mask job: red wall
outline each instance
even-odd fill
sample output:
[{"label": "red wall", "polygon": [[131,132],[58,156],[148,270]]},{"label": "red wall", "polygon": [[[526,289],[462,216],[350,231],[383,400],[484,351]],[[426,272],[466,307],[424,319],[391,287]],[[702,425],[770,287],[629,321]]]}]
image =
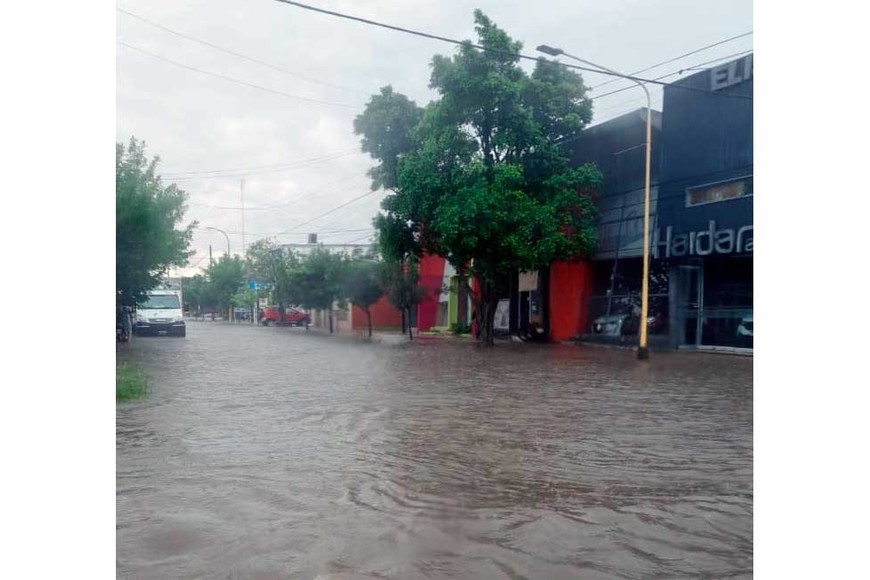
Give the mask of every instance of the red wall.
[{"label": "red wall", "polygon": [[445,258],[435,255],[424,255],[421,259],[419,265],[420,280],[419,285],[424,291],[422,299],[418,306],[417,315],[417,327],[419,331],[428,331],[436,324],[441,288],[444,283],[444,275],[447,263]]},{"label": "red wall", "polygon": [[[385,296],[382,296],[370,309],[372,317],[372,326],[375,328],[388,328],[390,327],[401,328],[402,321],[401,312],[390,304]],[[354,329],[368,329],[368,319],[364,310],[354,305],[352,315],[352,324]]]},{"label": "red wall", "polygon": [[550,284],[549,295],[550,317],[550,341],[565,341],[580,333],[587,332],[588,320],[588,300],[592,290],[593,276],[591,262],[554,262],[550,267]]}]

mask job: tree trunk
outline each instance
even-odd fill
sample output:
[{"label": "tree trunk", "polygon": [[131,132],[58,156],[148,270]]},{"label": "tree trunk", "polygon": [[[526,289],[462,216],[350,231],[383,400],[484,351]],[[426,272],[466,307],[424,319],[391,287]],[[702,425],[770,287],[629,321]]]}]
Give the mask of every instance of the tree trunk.
[{"label": "tree trunk", "polygon": [[482,325],[481,332],[481,339],[486,346],[494,346],[494,318],[496,313],[497,301],[497,295],[495,283],[491,281],[483,281],[480,299],[480,311]]},{"label": "tree trunk", "polygon": [[411,311],[409,307],[407,310],[408,315],[406,320],[408,321],[407,325],[409,340],[413,340],[412,330],[411,319]]},{"label": "tree trunk", "polygon": [[367,307],[365,310],[367,315],[368,321],[368,337],[371,338],[372,336],[372,319],[371,315],[370,308]]},{"label": "tree trunk", "polygon": [[466,327],[468,324],[468,314],[467,310],[468,302],[468,292],[467,279],[464,268],[457,277],[457,324],[461,327]]},{"label": "tree trunk", "polygon": [[328,318],[329,316],[329,331],[332,335],[334,331],[333,326],[333,313],[331,309],[330,308]]}]

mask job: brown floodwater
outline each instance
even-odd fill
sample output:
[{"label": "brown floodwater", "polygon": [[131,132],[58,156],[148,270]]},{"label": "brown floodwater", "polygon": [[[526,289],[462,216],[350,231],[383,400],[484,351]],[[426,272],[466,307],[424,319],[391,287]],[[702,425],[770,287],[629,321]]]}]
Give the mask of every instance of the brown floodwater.
[{"label": "brown floodwater", "polygon": [[653,353],[650,361],[639,363],[632,352],[589,347],[503,343],[493,349],[442,339],[377,344],[319,335],[298,329],[190,321],[187,338],[138,338],[118,358],[141,363],[151,375],[152,389],[147,398],[117,407],[117,572],[119,578],[321,579],[556,578],[750,578],[752,574],[752,359],[696,353]]}]

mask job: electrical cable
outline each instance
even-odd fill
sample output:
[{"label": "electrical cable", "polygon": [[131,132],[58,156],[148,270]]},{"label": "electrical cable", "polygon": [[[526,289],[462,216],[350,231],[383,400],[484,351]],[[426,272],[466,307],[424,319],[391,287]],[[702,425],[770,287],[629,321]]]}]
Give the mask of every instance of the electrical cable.
[{"label": "electrical cable", "polygon": [[277,236],[286,234],[320,219],[353,203],[380,191],[378,190],[374,190],[361,195],[323,213],[316,217],[296,225],[289,229],[275,234]]},{"label": "electrical cable", "polygon": [[147,24],[179,37],[198,43],[231,55],[257,64],[287,75],[332,88],[359,93],[369,96],[369,92],[333,84],[322,81],[293,72],[261,60],[234,51],[207,41],[190,36],[174,30],[136,14],[116,6],[117,11],[139,20]]},{"label": "electrical cable", "polygon": [[[281,3],[316,12],[373,26],[389,29],[395,31],[440,41],[460,46],[467,45],[485,51],[533,61],[546,60],[541,57],[537,57],[516,53],[506,53],[502,51],[487,48],[467,41],[463,41],[387,24],[338,12],[315,7],[291,0],[274,0]],[[563,63],[555,60],[564,67],[589,72],[636,81],[642,83],[665,85],[669,84],[655,80],[637,77],[633,75],[625,75],[600,69]],[[752,96],[717,92],[694,87],[678,86],[677,88],[704,93],[721,97],[752,100]]]},{"label": "electrical cable", "polygon": [[290,99],[320,104],[345,108],[357,108],[357,106],[348,104],[331,102],[292,94],[279,91],[216,73],[210,72],[175,61],[143,49],[118,40],[117,43],[128,48],[149,56],[156,59],[164,61],[173,65],[227,81],[263,91]]},{"label": "electrical cable", "polygon": [[[657,77],[653,80],[660,80],[683,73],[685,71],[701,67],[705,65],[749,54],[753,52],[753,50],[748,50],[738,53],[721,57],[702,63],[697,64],[686,68]],[[614,90],[594,97],[592,98],[597,99],[635,88],[634,86],[629,86],[623,88]],[[669,87],[673,87],[677,85],[666,83],[665,85]]]},{"label": "electrical cable", "polygon": [[[726,43],[754,34],[753,31],[749,31],[700,48],[670,59],[655,64],[643,69],[630,73],[634,75],[640,74],[659,67],[682,59],[687,57]],[[612,79],[590,88],[590,90],[595,90],[603,86],[617,82],[621,79]]]},{"label": "electrical cable", "polygon": [[167,178],[180,179],[187,175],[197,175],[212,174],[228,172],[256,172],[261,169],[270,170],[278,169],[279,170],[301,168],[351,155],[355,153],[360,154],[362,152],[355,148],[354,149],[337,152],[313,158],[303,160],[291,163],[275,164],[243,168],[193,171],[173,172],[162,173],[160,177]]},{"label": "electrical cable", "polygon": [[252,209],[283,212],[288,210],[283,208],[300,202],[305,200],[312,199],[328,193],[333,193],[336,189],[326,189],[334,186],[355,179],[364,178],[364,175],[355,174],[346,177],[330,183],[319,189],[287,201],[265,206],[256,207],[256,208],[225,206],[219,206],[195,202],[188,202],[189,204],[223,210],[236,210],[236,211]]}]

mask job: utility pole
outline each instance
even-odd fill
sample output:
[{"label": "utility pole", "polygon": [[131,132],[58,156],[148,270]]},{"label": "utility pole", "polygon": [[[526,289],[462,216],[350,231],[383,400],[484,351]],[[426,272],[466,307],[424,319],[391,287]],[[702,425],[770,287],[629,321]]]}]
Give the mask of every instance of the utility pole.
[{"label": "utility pole", "polygon": [[245,218],[244,195],[244,179],[242,179],[240,184],[241,202],[241,208],[242,228],[241,232],[242,238],[242,259],[244,259],[246,254],[245,235]]},{"label": "utility pole", "polygon": [[[241,231],[242,243],[242,248],[241,257],[244,263],[246,254],[245,233],[245,219],[244,196],[244,179],[240,179],[240,184],[241,212],[241,223],[242,227]],[[233,310],[233,316],[235,313]]]},{"label": "utility pole", "polygon": [[212,247],[210,243],[209,248],[209,267],[211,268],[213,265],[212,251]]},{"label": "utility pole", "polygon": [[606,67],[588,61],[567,53],[563,50],[545,45],[539,45],[536,50],[552,56],[558,56],[563,55],[569,58],[594,67],[618,77],[630,79],[643,90],[647,99],[646,120],[645,175],[643,229],[643,271],[641,297],[641,309],[639,325],[639,344],[637,354],[639,360],[649,359],[648,334],[649,270],[650,262],[650,237],[649,233],[650,211],[651,152],[651,129],[652,123],[650,94],[645,84],[630,75],[624,75]]}]

